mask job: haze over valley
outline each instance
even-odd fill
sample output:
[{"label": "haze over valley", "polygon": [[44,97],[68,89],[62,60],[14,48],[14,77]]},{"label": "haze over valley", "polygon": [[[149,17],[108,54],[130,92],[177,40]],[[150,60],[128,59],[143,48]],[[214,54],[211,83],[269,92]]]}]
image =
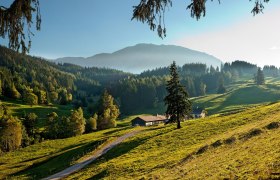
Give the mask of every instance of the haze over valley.
[{"label": "haze over valley", "polygon": [[93,56],[85,58],[81,57],[68,57],[60,58],[53,60],[57,63],[69,63],[79,65],[85,67],[102,67],[121,70],[127,72],[136,73],[140,73],[146,70],[169,66],[172,62],[172,61],[176,60],[177,64],[181,66],[187,63],[201,63],[205,64],[210,67],[211,65],[215,67],[219,67],[221,65],[222,61],[215,57],[204,52],[193,50],[179,46],[171,45],[165,45],[143,44],[138,44],[136,45],[127,47],[112,53],[105,53],[97,54]]}]

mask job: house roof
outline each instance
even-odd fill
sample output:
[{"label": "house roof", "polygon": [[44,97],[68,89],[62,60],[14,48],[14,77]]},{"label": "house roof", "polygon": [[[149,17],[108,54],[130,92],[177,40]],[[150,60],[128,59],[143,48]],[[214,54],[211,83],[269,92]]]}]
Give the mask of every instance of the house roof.
[{"label": "house roof", "polygon": [[138,118],[142,119],[142,120],[147,122],[158,121],[163,121],[167,119],[166,117],[162,115],[153,116],[149,115],[151,116],[138,116]]}]

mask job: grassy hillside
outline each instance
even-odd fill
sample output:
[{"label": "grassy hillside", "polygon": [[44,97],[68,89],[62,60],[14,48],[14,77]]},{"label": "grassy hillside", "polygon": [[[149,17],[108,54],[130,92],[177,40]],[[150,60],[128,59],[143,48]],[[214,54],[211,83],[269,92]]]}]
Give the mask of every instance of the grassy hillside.
[{"label": "grassy hillside", "polygon": [[16,151],[3,154],[0,154],[0,179],[4,179],[8,177],[12,179],[39,179],[60,171],[74,163],[82,157],[90,153],[104,143],[111,141],[120,136],[132,130],[133,129],[127,126],[133,117],[133,116],[122,120],[118,122],[118,127],[107,130],[100,131],[71,138],[55,140],[48,140],[41,143],[29,146],[25,148],[20,149]]},{"label": "grassy hillside", "polygon": [[149,128],[145,132],[127,140],[117,147],[112,149],[104,156],[88,167],[69,177],[69,179],[99,179],[103,178],[108,179],[148,179],[152,178],[157,179],[203,179],[207,178],[218,179],[241,177],[245,179],[250,178],[256,179],[261,178],[280,178],[280,148],[280,141],[279,136],[280,130],[279,126],[280,122],[280,103],[250,109],[241,113],[224,116],[212,116],[204,119],[192,120],[183,123],[183,128],[179,130],[174,129],[174,125],[153,127]]},{"label": "grassy hillside", "polygon": [[[74,108],[70,105],[50,105],[52,106],[44,105],[32,105],[32,106],[24,104],[23,105],[21,100],[16,101],[12,100],[14,101],[0,101],[0,104],[4,105],[8,107],[11,114],[11,115],[19,117],[23,117],[25,115],[23,114],[34,113],[38,116],[38,122],[37,126],[40,128],[43,128],[46,124],[46,118],[48,114],[52,112],[56,112],[60,117],[63,116],[68,116],[71,114],[71,110]],[[86,117],[87,116],[87,112],[85,112]]]},{"label": "grassy hillside", "polygon": [[[229,92],[222,94],[214,94],[208,95],[203,97],[193,98],[194,106],[198,106],[206,108],[209,114],[223,113],[235,111],[239,111],[249,107],[256,106],[264,103],[275,102],[280,101],[280,85],[278,84],[278,80],[269,79],[268,84],[260,86],[255,85],[245,81],[243,84],[234,84],[229,87]],[[276,81],[273,84],[272,81]]]}]

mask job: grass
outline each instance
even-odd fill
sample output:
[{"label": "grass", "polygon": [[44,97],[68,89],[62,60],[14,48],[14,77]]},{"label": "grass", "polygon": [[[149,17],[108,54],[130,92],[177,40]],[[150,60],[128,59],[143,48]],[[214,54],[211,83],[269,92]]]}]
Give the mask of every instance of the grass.
[{"label": "grass", "polygon": [[233,90],[227,93],[223,94],[213,94],[202,97],[194,98],[193,99],[194,106],[205,107],[209,114],[225,113],[243,110],[252,107],[257,106],[264,103],[268,103],[275,102],[280,100],[280,85],[274,84],[270,84],[259,86],[252,84],[244,84],[234,88]]},{"label": "grass", "polygon": [[12,152],[0,154],[1,155],[0,162],[0,179],[40,179],[44,177],[48,176],[60,171],[69,166],[88,154],[89,154],[101,145],[107,142],[111,141],[120,136],[135,129],[131,128],[123,125],[130,119],[128,117],[119,123],[120,125],[116,128],[109,129],[79,136],[70,138],[54,140],[48,140],[41,143],[29,146]]},{"label": "grass", "polygon": [[[270,77],[266,78],[266,84],[261,86],[255,85],[252,80],[247,80],[251,78],[246,77],[239,81],[233,83],[227,86],[227,93],[221,94],[209,94],[205,96],[191,98],[194,107],[198,106],[206,109],[210,115],[221,113],[225,113],[238,112],[248,108],[254,107],[266,103],[276,102],[280,100],[280,78],[274,78]],[[164,114],[166,109],[164,103],[160,103],[156,108],[144,109],[138,109],[131,113],[134,114],[139,114],[143,113],[148,114]]]},{"label": "grass", "polygon": [[[213,94],[192,99],[195,105],[205,107],[212,116],[202,119],[192,120],[182,123],[183,129],[176,130],[174,125],[146,127],[143,132],[126,140],[86,168],[68,177],[79,179],[177,179],[226,179],[243,178],[247,179],[280,178],[280,153],[279,149],[280,145],[279,135],[280,117],[280,103],[270,103],[280,100],[280,82],[274,78],[269,78],[266,85],[257,86],[247,81],[235,83],[228,88],[228,92],[224,94]],[[50,140],[8,153],[0,154],[0,179],[40,179],[55,173],[77,162],[82,158],[90,154],[101,145],[133,130],[130,126],[131,120],[137,116],[128,116],[119,121],[116,128],[111,129],[60,140]],[[43,128],[46,123],[45,119],[47,114],[54,111],[60,116],[70,114],[72,106],[35,106],[23,105],[15,100],[2,103],[10,107],[12,114],[20,117],[23,113],[35,112],[39,117],[39,127]],[[163,106],[145,111],[141,111],[148,114],[155,114],[162,111]]]},{"label": "grass", "polygon": [[38,122],[37,127],[43,129],[46,124],[46,120],[47,114],[51,113],[52,112],[56,112],[60,117],[63,116],[68,116],[71,114],[71,110],[74,108],[70,105],[50,105],[52,106],[44,105],[30,105],[22,104],[22,102],[20,101],[14,101],[8,100],[10,101],[0,101],[1,104],[6,105],[9,109],[10,113],[14,116],[16,116],[20,118],[25,114],[31,113],[35,113],[38,117]]},{"label": "grass", "polygon": [[86,168],[68,177],[68,179],[153,179],[204,179],[214,177],[211,179],[218,179],[240,177],[256,179],[261,178],[270,178],[278,176],[280,164],[280,152],[278,147],[280,147],[279,128],[266,128],[272,123],[280,123],[280,103],[252,108],[240,113],[223,116],[216,115],[204,119],[192,120],[183,123],[183,129],[176,130],[174,125],[150,127],[140,134],[127,140],[123,143],[109,151],[108,153]]}]

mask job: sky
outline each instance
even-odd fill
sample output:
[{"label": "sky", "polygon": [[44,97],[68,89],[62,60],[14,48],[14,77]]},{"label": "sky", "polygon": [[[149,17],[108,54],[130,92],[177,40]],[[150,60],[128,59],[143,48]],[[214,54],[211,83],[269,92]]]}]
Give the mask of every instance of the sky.
[{"label": "sky", "polygon": [[[131,19],[133,11],[132,7],[138,4],[140,0],[40,0],[40,5],[42,18],[41,31],[32,30],[35,35],[32,39],[31,55],[39,56],[51,59],[62,57],[88,57],[100,53],[110,53],[128,46],[132,46],[139,43],[168,44],[179,45],[192,49],[202,51],[215,56],[225,62],[237,60],[245,60],[258,65],[272,64],[280,67],[280,1],[272,0],[267,4],[265,4],[264,14],[254,16],[251,12],[255,1],[243,0],[222,0],[220,5],[217,0],[207,2],[207,9],[206,16],[198,21],[190,17],[190,11],[185,9],[191,0],[173,0],[173,6],[167,10],[165,19],[167,31],[167,37],[162,39],[157,36],[156,32],[150,31],[148,25]],[[4,5],[8,6],[13,0],[4,0]],[[5,45],[6,40],[1,40]]]}]

